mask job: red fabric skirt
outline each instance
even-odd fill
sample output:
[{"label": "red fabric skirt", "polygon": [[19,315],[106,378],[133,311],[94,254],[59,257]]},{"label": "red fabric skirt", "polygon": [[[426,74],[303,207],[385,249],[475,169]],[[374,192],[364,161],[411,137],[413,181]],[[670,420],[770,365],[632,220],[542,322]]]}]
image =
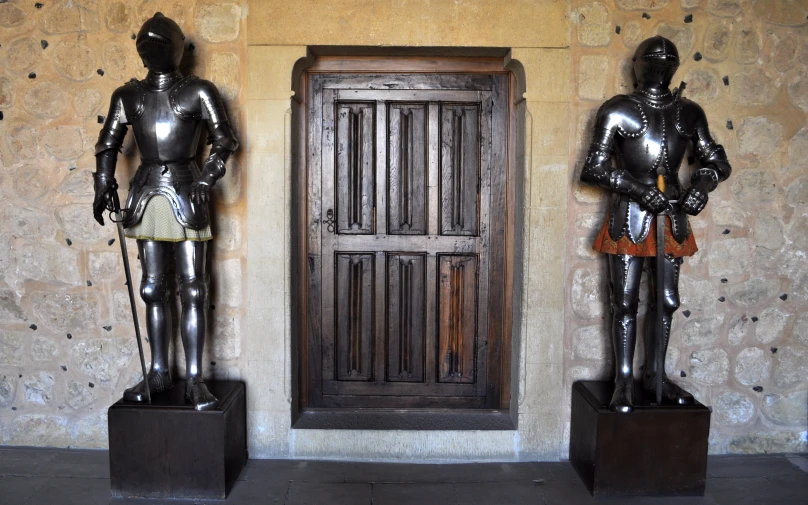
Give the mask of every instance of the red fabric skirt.
[{"label": "red fabric skirt", "polygon": [[[603,225],[593,244],[593,249],[600,252],[610,254],[623,254],[641,257],[654,257],[656,253],[656,217],[652,218],[649,232],[645,240],[635,245],[626,235],[616,241],[612,239],[608,231],[609,215],[607,215]],[[692,231],[690,232],[684,242],[680,244],[672,235],[670,217],[666,216],[665,223],[665,241],[664,246],[666,254],[674,257],[693,256],[698,250]]]}]

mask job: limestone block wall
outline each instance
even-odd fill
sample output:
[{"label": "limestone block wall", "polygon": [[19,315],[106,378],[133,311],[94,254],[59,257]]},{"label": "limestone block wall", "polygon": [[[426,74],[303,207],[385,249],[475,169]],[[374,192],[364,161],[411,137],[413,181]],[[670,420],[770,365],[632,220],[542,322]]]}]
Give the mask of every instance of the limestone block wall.
[{"label": "limestone block wall", "polygon": [[808,125],[808,3],[762,0],[623,0],[589,2],[575,0],[571,7],[575,117],[574,121],[567,250],[568,299],[565,338],[565,390],[575,379],[610,377],[613,369],[608,329],[606,262],[589,248],[605,213],[604,192],[583,187],[577,181],[597,108],[608,97],[633,90],[630,60],[639,41],[658,33],[676,42],[682,64],[673,82],[687,81],[685,95],[703,106],[716,139],[724,145],[735,172],[711,195],[707,210],[690,222],[701,250],[683,266],[680,283],[681,309],[675,316],[666,367],[668,374],[713,408],[710,447],[712,453],[742,453],[806,451],[808,422],[808,239]]},{"label": "limestone block wall", "polygon": [[[0,5],[0,239],[0,443],[8,445],[106,447],[106,408],[141,376],[116,231],[111,224],[101,228],[91,217],[93,148],[113,90],[131,78],[146,75],[133,40],[143,21],[158,10],[177,21],[187,35],[188,50],[182,68],[218,84],[237,132],[243,138],[244,14],[244,2],[198,0],[164,1],[44,0],[40,2],[11,0]],[[238,377],[241,359],[242,292],[244,253],[243,151],[228,163],[228,173],[216,189],[213,259],[210,324],[216,340],[206,346],[208,372],[218,377]],[[119,160],[117,179],[125,191],[139,161],[130,134]],[[137,286],[140,272],[133,241],[129,241],[130,257]],[[183,373],[182,351],[176,370]]]}]

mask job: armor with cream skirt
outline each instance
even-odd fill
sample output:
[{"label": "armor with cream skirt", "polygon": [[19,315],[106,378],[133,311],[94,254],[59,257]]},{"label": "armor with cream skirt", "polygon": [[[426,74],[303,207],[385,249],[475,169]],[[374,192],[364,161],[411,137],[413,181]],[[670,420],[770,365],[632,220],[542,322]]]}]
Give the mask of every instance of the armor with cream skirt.
[{"label": "armor with cream skirt", "polygon": [[[669,85],[679,65],[678,51],[672,42],[659,35],[641,42],[633,59],[637,89],[632,94],[615,96],[602,105],[597,115],[593,140],[581,174],[582,181],[611,191],[607,218],[594,246],[596,250],[609,254],[610,288],[612,315],[611,329],[616,361],[616,388],[610,406],[614,411],[628,412],[633,409],[633,366],[639,286],[645,258],[655,256],[657,244],[653,233],[649,233],[659,213],[665,216],[664,300],[658,301],[652,288],[646,336],[646,357],[642,382],[645,389],[653,390],[657,374],[664,374],[653,358],[660,345],[664,357],[670,334],[671,316],[678,307],[678,278],[683,256],[692,255],[697,249],[689,227],[687,215],[697,215],[704,209],[710,192],[732,173],[724,149],[711,138],[705,113],[699,105],[681,96],[684,86],[671,91]],[[679,181],[679,169],[689,144],[700,166],[692,174],[686,190]],[[691,395],[663,376],[663,397],[682,404],[693,402]],[[662,310],[664,335],[657,339],[653,322],[656,310]],[[658,176],[664,180],[663,191],[658,188]],[[649,260],[652,276],[658,266]]]},{"label": "armor with cream skirt", "polygon": [[[239,147],[217,89],[211,82],[192,76],[183,76],[178,69],[184,50],[184,36],[177,23],[158,12],[144,23],[136,38],[137,50],[149,72],[144,80],[133,79],[114,91],[107,116],[96,145],[95,197],[93,207],[95,219],[103,226],[103,210],[111,210],[111,192],[116,187],[115,172],[117,157],[127,131],[127,125],[131,125],[142,161],[130,185],[128,198],[122,213],[127,237],[137,238],[142,270],[141,296],[147,307],[147,331],[152,354],[152,366],[146,379],[152,391],[159,392],[171,387],[172,381],[168,366],[168,343],[172,334],[166,279],[169,261],[174,260],[182,299],[181,333],[186,359],[187,386],[186,397],[199,410],[216,409],[218,402],[202,381],[201,362],[205,333],[207,278],[205,271],[206,241],[211,238],[209,209],[210,189],[225,173],[225,161]],[[210,152],[200,168],[194,160],[203,126],[207,130]],[[124,399],[132,401],[145,401],[145,386],[142,382],[124,392]]]}]

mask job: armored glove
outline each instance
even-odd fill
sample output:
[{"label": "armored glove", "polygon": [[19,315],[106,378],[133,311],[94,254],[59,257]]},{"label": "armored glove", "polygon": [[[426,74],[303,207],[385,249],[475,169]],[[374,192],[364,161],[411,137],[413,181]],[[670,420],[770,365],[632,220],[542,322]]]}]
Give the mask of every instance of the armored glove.
[{"label": "armored glove", "polygon": [[720,177],[716,169],[711,166],[707,166],[696,171],[691,179],[691,185],[685,192],[680,201],[681,207],[686,213],[694,216],[699,214],[704,208],[708,201],[708,193],[717,187]]},{"label": "armored glove", "polygon": [[658,188],[644,184],[636,180],[624,170],[614,170],[610,175],[610,187],[619,193],[627,195],[637,202],[643,207],[653,213],[657,214],[668,208],[668,202],[666,197]]},{"label": "armored glove", "polygon": [[210,189],[215,183],[215,182],[225,174],[225,163],[222,159],[219,154],[214,153],[209,156],[204,163],[202,169],[202,175],[192,183],[190,191],[190,196],[193,203],[200,204],[207,203],[210,199]]},{"label": "armored glove", "polygon": [[687,189],[680,201],[681,208],[688,214],[694,216],[699,214],[705,207],[708,201],[708,193],[705,188],[698,186],[692,186]]},{"label": "armored glove", "polygon": [[93,173],[94,183],[94,190],[95,194],[93,204],[93,214],[96,221],[103,226],[104,222],[103,214],[105,210],[114,211],[113,207],[112,192],[117,190],[117,184],[115,178],[102,173],[97,172]]}]

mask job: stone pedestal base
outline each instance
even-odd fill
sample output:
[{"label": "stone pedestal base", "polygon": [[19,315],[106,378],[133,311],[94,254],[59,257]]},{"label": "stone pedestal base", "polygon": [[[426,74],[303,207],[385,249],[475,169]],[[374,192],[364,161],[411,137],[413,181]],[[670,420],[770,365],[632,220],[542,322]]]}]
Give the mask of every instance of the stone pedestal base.
[{"label": "stone pedestal base", "polygon": [[693,405],[683,406],[672,404],[650,405],[654,398],[643,391],[639,383],[635,384],[635,410],[629,414],[610,412],[608,407],[614,387],[612,382],[592,381],[579,381],[573,384],[571,410],[570,461],[593,496],[618,495],[703,495],[705,490],[710,409],[697,402]]},{"label": "stone pedestal base", "polygon": [[183,498],[224,499],[247,460],[246,437],[246,408],[245,387],[243,383],[228,381],[208,383],[209,389],[220,401],[220,410],[198,412],[184,401],[185,381],[177,381],[172,390],[153,396],[152,405],[119,401],[108,409],[111,492],[114,497]]}]

